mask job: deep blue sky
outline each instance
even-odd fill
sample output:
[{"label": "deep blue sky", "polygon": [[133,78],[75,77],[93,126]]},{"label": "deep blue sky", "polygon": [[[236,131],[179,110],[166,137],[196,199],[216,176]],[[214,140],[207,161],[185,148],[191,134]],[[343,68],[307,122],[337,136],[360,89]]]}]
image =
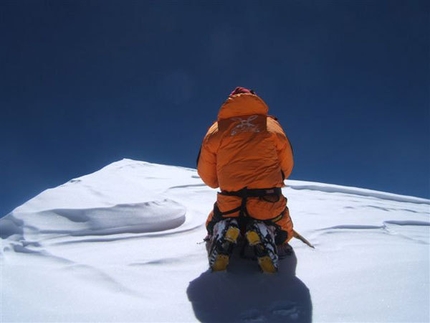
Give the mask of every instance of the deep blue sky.
[{"label": "deep blue sky", "polygon": [[93,172],[116,160],[130,158],[165,164],[193,167],[204,133],[215,118],[220,105],[236,85],[253,88],[269,105],[271,113],[278,117],[294,146],[296,165],[291,178],[354,186],[430,198],[430,128],[429,1],[406,0],[272,1],[155,1],[1,0],[0,5],[0,110],[0,215],[5,215],[14,208],[45,189],[57,186],[73,178]]}]

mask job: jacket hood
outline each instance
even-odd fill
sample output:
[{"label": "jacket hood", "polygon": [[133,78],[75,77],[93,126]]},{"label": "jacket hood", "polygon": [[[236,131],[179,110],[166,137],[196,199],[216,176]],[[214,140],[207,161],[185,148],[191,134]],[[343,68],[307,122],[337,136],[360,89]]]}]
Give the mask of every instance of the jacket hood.
[{"label": "jacket hood", "polygon": [[264,101],[258,96],[250,92],[241,92],[235,95],[233,91],[221,107],[218,114],[218,120],[223,119],[227,119],[232,117],[257,114],[260,115],[268,115],[268,107]]}]

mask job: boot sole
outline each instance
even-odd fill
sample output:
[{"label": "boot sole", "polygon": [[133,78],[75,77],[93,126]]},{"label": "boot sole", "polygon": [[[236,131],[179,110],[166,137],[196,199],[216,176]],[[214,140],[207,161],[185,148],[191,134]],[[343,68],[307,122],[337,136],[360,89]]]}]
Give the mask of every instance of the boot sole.
[{"label": "boot sole", "polygon": [[258,261],[260,268],[261,269],[263,273],[276,273],[278,270],[274,265],[271,258],[269,256],[265,256],[263,257],[258,257]]},{"label": "boot sole", "polygon": [[216,272],[221,271],[225,271],[229,263],[229,256],[227,255],[220,254],[218,255],[217,255],[215,260],[211,267],[212,271]]}]

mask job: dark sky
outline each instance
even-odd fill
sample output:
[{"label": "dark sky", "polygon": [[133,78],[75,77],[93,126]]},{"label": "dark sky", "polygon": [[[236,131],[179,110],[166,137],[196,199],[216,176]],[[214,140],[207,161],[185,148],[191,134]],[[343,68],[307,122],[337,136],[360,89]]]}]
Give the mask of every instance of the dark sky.
[{"label": "dark sky", "polygon": [[73,178],[93,172],[110,163],[125,158],[194,168],[201,140],[217,114],[219,107],[234,87],[240,85],[254,89],[269,105],[271,114],[276,115],[284,127],[294,147],[296,165],[291,178],[360,187],[430,198],[430,81],[429,42],[430,2],[414,0],[337,0],[251,1],[95,0],[1,0],[0,5],[0,155],[0,215],[4,215],[41,191],[61,184]]}]

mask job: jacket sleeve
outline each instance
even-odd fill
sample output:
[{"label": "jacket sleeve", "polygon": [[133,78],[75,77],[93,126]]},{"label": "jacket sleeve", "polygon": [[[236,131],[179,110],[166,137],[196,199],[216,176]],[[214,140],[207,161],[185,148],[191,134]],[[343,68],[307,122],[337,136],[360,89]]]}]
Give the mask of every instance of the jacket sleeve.
[{"label": "jacket sleeve", "polygon": [[282,171],[284,175],[285,179],[289,177],[293,169],[294,163],[293,153],[292,146],[288,138],[283,130],[281,126],[275,118],[269,117],[268,120],[268,130],[271,132],[274,139],[279,160]]},{"label": "jacket sleeve", "polygon": [[197,161],[197,171],[199,175],[205,184],[212,188],[216,188],[219,186],[217,174],[217,159],[216,155],[217,151],[216,144],[216,135],[218,131],[217,123],[214,123],[210,128],[204,138],[199,154]]}]

